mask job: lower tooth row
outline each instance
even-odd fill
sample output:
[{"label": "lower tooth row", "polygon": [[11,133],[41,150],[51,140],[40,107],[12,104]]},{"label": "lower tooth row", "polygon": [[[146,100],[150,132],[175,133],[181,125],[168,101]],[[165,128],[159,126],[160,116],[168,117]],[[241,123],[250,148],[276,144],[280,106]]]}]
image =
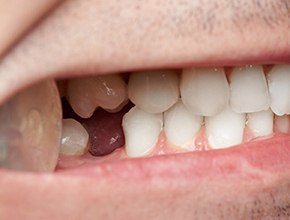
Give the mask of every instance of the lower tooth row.
[{"label": "lower tooth row", "polygon": [[[288,116],[274,116],[273,112],[269,109],[258,112],[245,114],[246,113],[237,113],[228,106],[218,115],[205,117],[198,116],[191,114],[180,100],[175,105],[165,112],[163,117],[164,125],[162,129],[162,114],[156,114],[148,113],[135,106],[123,117],[123,127],[125,135],[127,155],[131,157],[138,157],[150,154],[157,143],[159,136],[163,128],[167,141],[173,147],[188,149],[193,148],[194,142],[204,126],[205,130],[205,137],[210,149],[219,149],[241,144],[246,141],[261,137],[271,137],[274,131],[280,133],[286,133],[290,131],[290,121]],[[248,133],[244,132],[249,129]],[[274,127],[275,120],[275,129]]]}]

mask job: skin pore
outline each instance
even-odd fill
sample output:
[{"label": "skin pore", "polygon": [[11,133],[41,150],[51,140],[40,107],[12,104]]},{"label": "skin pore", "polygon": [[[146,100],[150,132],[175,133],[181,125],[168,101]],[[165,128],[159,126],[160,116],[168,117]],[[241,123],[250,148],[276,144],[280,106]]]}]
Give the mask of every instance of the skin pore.
[{"label": "skin pore", "polygon": [[[26,86],[50,78],[64,78],[94,74],[105,74],[135,70],[197,66],[232,66],[246,64],[264,64],[289,63],[290,49],[290,2],[286,0],[247,1],[211,0],[134,1],[130,0],[77,0],[63,2],[41,19],[36,21],[37,25],[19,40],[0,62],[0,103],[4,102],[12,95]],[[19,213],[24,219],[62,219],[66,217],[70,219],[114,219],[118,216],[123,219],[288,219],[290,215],[290,190],[289,137],[273,141],[249,144],[250,153],[238,148],[215,152],[190,153],[181,155],[172,155],[146,159],[118,161],[86,169],[54,174],[14,173],[1,169],[0,192],[0,211],[6,219],[17,219]],[[18,213],[14,213],[17,206]]]}]

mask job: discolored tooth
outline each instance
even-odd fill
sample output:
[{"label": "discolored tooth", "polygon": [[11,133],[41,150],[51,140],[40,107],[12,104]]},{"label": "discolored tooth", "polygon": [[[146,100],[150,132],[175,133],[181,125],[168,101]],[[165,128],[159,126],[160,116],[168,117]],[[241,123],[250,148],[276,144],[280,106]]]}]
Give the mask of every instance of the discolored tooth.
[{"label": "discolored tooth", "polygon": [[163,123],[162,114],[154,114],[148,113],[142,110],[135,106],[129,112],[124,115],[122,124],[124,132],[125,138],[125,146],[126,152],[129,157],[139,157],[144,156],[149,154],[156,144],[158,140],[159,135],[162,129]]},{"label": "discolored tooth", "polygon": [[270,108],[269,110],[251,113],[248,113],[247,116],[248,118],[247,125],[250,129],[255,137],[259,137],[271,135],[273,132],[273,113]]},{"label": "discolored tooth", "polygon": [[172,71],[158,70],[160,71],[145,71],[132,73],[130,76],[128,86],[128,94],[129,98],[136,106],[145,111],[151,113],[161,113],[165,111],[175,104],[178,100],[179,96],[179,80],[178,76],[176,72]]},{"label": "discolored tooth", "polygon": [[268,74],[268,79],[269,91],[271,99],[271,108],[273,112],[277,115],[281,116],[285,114],[290,114],[290,65],[275,65]]},{"label": "discolored tooth", "polygon": [[262,66],[254,66],[250,65],[248,66],[238,67],[234,68],[230,76],[230,103],[231,107],[235,112],[240,113],[247,113],[256,112],[268,109],[270,105],[270,101],[269,97],[267,84],[263,70]]},{"label": "discolored tooth", "polygon": [[61,121],[62,115],[60,98],[58,92],[57,87],[54,81],[51,80],[32,86],[17,94],[5,104],[0,107],[0,133],[1,155],[0,166],[17,170],[34,171],[53,171],[57,165],[61,135],[62,123]]},{"label": "discolored tooth", "polygon": [[127,88],[126,84],[123,79],[120,75],[115,74],[113,75],[105,75],[90,77],[81,78],[69,80],[67,84],[67,97],[70,104],[75,112],[80,116],[84,118],[88,118],[91,117],[96,108],[99,106],[105,109],[113,110],[116,109],[125,102],[127,101]]},{"label": "discolored tooth", "polygon": [[208,142],[211,148],[215,149],[226,148],[235,145],[241,144],[243,139],[243,135],[245,124],[245,114],[235,113],[229,106],[218,115],[209,117],[205,117],[206,137],[207,135]]},{"label": "discolored tooth", "polygon": [[180,99],[176,104],[164,113],[164,131],[166,135],[168,141],[172,144],[178,147],[185,148],[192,142],[195,136],[198,132],[199,131],[202,124],[203,118],[204,117],[194,115],[188,111],[186,107],[184,105]]},{"label": "discolored tooth", "polygon": [[207,116],[211,116],[215,115],[219,113],[228,105],[229,93],[229,88],[225,74],[223,68],[191,68],[189,69],[184,69],[182,75],[180,87],[181,97],[183,102],[190,112],[196,115]]},{"label": "discolored tooth", "polygon": [[89,136],[87,132],[83,126],[77,121],[73,119],[63,119],[62,137],[61,142],[60,150],[60,154],[68,156],[73,156],[82,155],[86,153],[88,149],[88,142]]},{"label": "discolored tooth", "polygon": [[288,115],[279,116],[275,115],[274,124],[275,122],[275,132],[282,133],[286,133],[290,132],[290,120]]}]

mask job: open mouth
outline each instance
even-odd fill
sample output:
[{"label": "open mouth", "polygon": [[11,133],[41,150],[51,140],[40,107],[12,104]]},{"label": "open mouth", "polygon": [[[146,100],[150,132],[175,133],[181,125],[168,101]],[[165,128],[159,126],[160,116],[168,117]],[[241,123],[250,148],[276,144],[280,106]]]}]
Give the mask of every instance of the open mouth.
[{"label": "open mouth", "polygon": [[[2,105],[0,112],[2,136],[0,154],[1,173],[0,184],[0,212],[10,219],[18,217],[12,210],[16,208],[29,219],[34,218],[62,219],[67,216],[76,219],[113,219],[117,216],[123,219],[170,219],[210,219],[262,219],[268,217],[286,219],[290,217],[290,136],[290,76],[288,36],[285,31],[289,25],[280,12],[280,19],[271,11],[276,23],[268,19],[269,26],[260,23],[261,16],[255,17],[243,31],[224,29],[222,34],[215,28],[204,29],[202,40],[180,21],[190,20],[190,7],[194,12],[195,6],[189,4],[186,9],[179,7],[188,17],[184,17],[169,11],[173,6],[167,5],[168,16],[155,18],[162,10],[152,2],[147,5],[127,2],[135,11],[131,14],[125,13],[127,9],[114,11],[114,7],[108,3],[100,3],[95,23],[99,30],[85,22],[78,23],[74,18],[90,20],[93,14],[82,0],[79,5],[69,2],[65,3],[37,29],[21,41],[3,60],[0,66],[2,77],[0,98]],[[157,31],[154,27],[166,24],[174,18],[180,23],[177,36],[173,30],[164,28]],[[120,20],[111,19],[106,26],[97,22],[107,17],[109,8],[120,16]],[[124,28],[134,17],[143,28],[140,33],[131,28]],[[87,9],[69,17],[64,12],[69,9],[75,12],[82,5]],[[120,37],[120,44],[111,36],[113,29]],[[147,13],[151,6],[156,10],[152,18]],[[149,24],[140,22],[139,17],[150,18]],[[262,24],[251,34],[246,34],[257,24]],[[92,32],[99,37],[90,42]],[[140,40],[145,28],[149,34]],[[104,47],[94,41],[102,42],[108,46]],[[123,22],[123,28],[115,28]],[[69,49],[67,45],[79,45]],[[274,23],[276,32],[271,30]],[[74,29],[70,24],[75,21]],[[53,34],[48,34],[50,30],[54,30]],[[290,11],[283,11],[287,16]],[[221,39],[221,44],[215,42]]]}]

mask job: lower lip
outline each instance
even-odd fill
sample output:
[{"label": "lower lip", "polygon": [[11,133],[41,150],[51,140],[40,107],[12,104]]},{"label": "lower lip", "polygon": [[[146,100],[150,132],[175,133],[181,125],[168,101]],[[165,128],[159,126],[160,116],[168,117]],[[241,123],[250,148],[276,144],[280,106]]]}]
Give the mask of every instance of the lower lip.
[{"label": "lower lip", "polygon": [[[15,172],[0,170],[0,196],[1,200],[0,211],[6,219],[17,219],[21,213],[31,218],[52,219],[63,219],[64,215],[72,219],[89,219],[93,216],[102,219],[111,213],[114,220],[114,213],[124,214],[123,217],[132,217],[141,210],[134,210],[134,200],[141,207],[148,208],[149,212],[172,208],[171,205],[178,205],[182,211],[188,201],[193,201],[192,205],[199,207],[212,196],[203,194],[206,192],[215,196],[219,192],[221,197],[230,196],[243,197],[243,193],[251,191],[258,192],[266,183],[278,181],[272,177],[287,177],[290,169],[290,135],[277,135],[270,139],[251,142],[245,145],[226,149],[201,152],[184,153],[158,156],[149,158],[125,159],[92,163],[86,163],[74,169],[60,169],[52,174],[40,174]],[[195,196],[201,197],[201,191],[204,198],[199,204]],[[206,187],[206,191],[201,190],[201,186]],[[221,190],[214,192],[211,190]],[[226,185],[227,188],[221,187]]]}]

